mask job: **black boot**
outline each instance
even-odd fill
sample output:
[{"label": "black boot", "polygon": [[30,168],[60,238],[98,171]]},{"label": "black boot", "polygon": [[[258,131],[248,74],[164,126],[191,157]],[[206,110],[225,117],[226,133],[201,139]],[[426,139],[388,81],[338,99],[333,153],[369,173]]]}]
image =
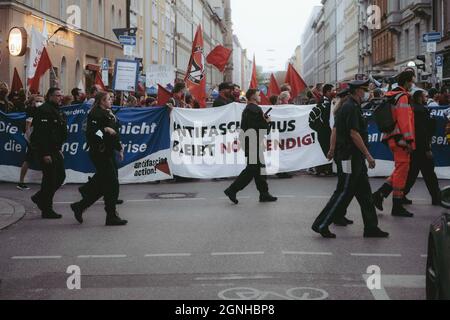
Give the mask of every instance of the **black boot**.
[{"label": "black boot", "polygon": [[226,196],[230,199],[230,201],[237,205],[238,203],[239,205],[239,202],[237,198],[237,194],[230,189],[226,189],[228,190],[224,190],[226,191],[224,192]]},{"label": "black boot", "polygon": [[32,195],[31,199],[33,203],[37,206],[39,210],[44,211],[44,209],[42,205],[41,204],[40,200],[38,196],[38,194],[37,194],[33,196]]},{"label": "black boot", "polygon": [[393,207],[392,212],[392,216],[397,217],[408,218],[412,218],[415,216],[404,208],[402,202],[404,200],[400,199],[394,199]]},{"label": "black boot", "polygon": [[317,233],[320,234],[323,238],[328,239],[335,239],[338,237],[330,231],[329,228],[321,229],[315,226],[313,226],[312,230]]},{"label": "black boot", "polygon": [[389,237],[389,233],[383,231],[377,227],[378,228],[366,229],[364,232],[364,237],[367,238],[387,238]]},{"label": "black boot", "polygon": [[76,219],[79,224],[83,224],[84,220],[83,219],[83,215],[84,209],[83,211],[79,203],[73,203],[75,204],[71,204],[71,206],[70,206],[74,214],[75,219]]},{"label": "black boot", "polygon": [[47,220],[57,220],[62,219],[63,216],[59,214],[58,214],[52,210],[48,210],[47,212],[42,212],[42,219]]},{"label": "black boot", "polygon": [[383,203],[385,198],[386,198],[391,194],[393,190],[392,186],[386,183],[378,190],[378,191],[373,194],[373,199],[375,207],[380,211],[384,211]]},{"label": "black boot", "polygon": [[413,201],[409,199],[405,196],[402,200],[402,204],[405,205],[412,205],[413,203]]},{"label": "black boot", "polygon": [[124,220],[119,217],[117,212],[113,212],[115,213],[107,213],[106,226],[124,226],[128,224],[128,221]]},{"label": "black boot", "polygon": [[335,221],[334,222],[335,225],[341,227],[346,227],[350,225],[353,225],[354,223],[353,221],[348,219],[344,217],[342,218],[340,218]]},{"label": "black boot", "polygon": [[266,193],[265,194],[261,194],[260,197],[260,202],[262,203],[277,202],[278,200],[278,198],[271,195],[272,194]]}]

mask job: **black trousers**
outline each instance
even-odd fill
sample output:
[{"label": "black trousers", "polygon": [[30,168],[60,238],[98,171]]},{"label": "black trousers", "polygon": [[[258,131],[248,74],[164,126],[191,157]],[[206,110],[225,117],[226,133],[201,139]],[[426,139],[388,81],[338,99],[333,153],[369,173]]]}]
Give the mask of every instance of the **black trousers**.
[{"label": "black trousers", "polygon": [[43,175],[41,183],[41,189],[35,196],[39,203],[41,208],[44,213],[51,213],[53,210],[53,200],[54,196],[57,191],[63,184],[66,178],[63,156],[59,152],[55,152],[51,154],[52,162],[51,164],[45,164],[41,156],[38,160],[41,166],[42,171]]},{"label": "black trousers", "polygon": [[338,167],[338,185],[332,197],[324,209],[314,223],[313,227],[323,230],[329,227],[334,221],[345,213],[355,196],[361,208],[365,229],[372,229],[378,227],[378,219],[372,197],[372,192],[368,176],[368,170],[364,159],[362,155],[354,155],[350,162],[351,170],[343,170],[347,166],[347,162],[337,161]]},{"label": "black trousers", "polygon": [[422,173],[425,182],[428,190],[433,200],[440,201],[440,193],[441,193],[437,176],[435,172],[435,167],[434,160],[430,159],[426,156],[426,152],[417,150],[413,153],[411,159],[411,165],[409,173],[406,187],[405,192],[406,195],[409,194],[416,182],[420,172]]},{"label": "black trousers", "polygon": [[118,167],[114,156],[109,157],[101,156],[103,155],[90,154],[90,157],[96,169],[96,173],[90,181],[82,187],[83,193],[85,196],[80,203],[80,205],[83,211],[90,207],[103,197],[105,202],[105,211],[109,214],[115,214],[120,187],[118,177]]},{"label": "black trousers", "polygon": [[230,188],[235,194],[243,190],[250,184],[253,179],[260,194],[267,194],[269,191],[269,189],[266,176],[262,175],[262,171],[265,165],[262,164],[248,164],[246,168],[231,186]]}]

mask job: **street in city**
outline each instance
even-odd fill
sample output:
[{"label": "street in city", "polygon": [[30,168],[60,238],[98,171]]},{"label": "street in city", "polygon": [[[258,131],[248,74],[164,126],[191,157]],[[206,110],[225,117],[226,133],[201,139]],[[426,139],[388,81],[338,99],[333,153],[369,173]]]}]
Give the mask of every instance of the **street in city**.
[{"label": "street in city", "polygon": [[[425,299],[425,274],[428,233],[430,225],[445,210],[432,207],[423,182],[419,181],[411,196],[415,203],[410,209],[416,213],[414,220],[390,217],[390,201],[386,202],[386,213],[379,215],[381,227],[391,233],[390,239],[364,239],[361,216],[357,203],[352,203],[347,217],[355,220],[355,225],[347,228],[332,227],[338,236],[337,240],[325,240],[310,230],[313,220],[326,203],[336,184],[335,178],[321,178],[300,174],[290,180],[270,179],[271,191],[280,198],[277,204],[259,204],[255,187],[250,188],[240,195],[240,204],[236,206],[230,203],[222,193],[230,181],[148,184],[122,186],[120,197],[126,201],[120,208],[121,217],[129,220],[128,226],[120,228],[104,227],[105,217],[102,203],[98,203],[86,213],[84,225],[78,225],[70,210],[69,203],[79,200],[78,185],[65,185],[56,195],[55,210],[65,216],[61,221],[44,221],[30,199],[34,191],[20,192],[11,184],[0,184],[1,219],[19,220],[0,232],[0,299],[125,299],[180,300],[351,300],[393,299],[398,300]],[[372,266],[380,267],[382,277],[382,289],[370,291],[366,283],[368,269]],[[71,265],[81,269],[81,290],[69,290],[67,285]],[[380,186],[384,180],[374,178],[371,182],[373,188]]]}]

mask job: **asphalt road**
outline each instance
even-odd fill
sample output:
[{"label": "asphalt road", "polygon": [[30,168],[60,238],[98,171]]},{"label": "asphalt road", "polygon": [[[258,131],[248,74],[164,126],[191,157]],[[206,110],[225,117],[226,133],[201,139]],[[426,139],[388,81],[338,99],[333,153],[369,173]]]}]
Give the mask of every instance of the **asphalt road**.
[{"label": "asphalt road", "polygon": [[[325,205],[336,184],[336,178],[318,178],[310,176],[298,176],[290,180],[270,179],[271,192],[281,198],[277,204],[260,204],[254,185],[240,195],[241,203],[236,207],[223,196],[223,190],[229,185],[229,181],[150,185],[123,186],[121,196],[127,202],[120,208],[121,216],[131,221],[127,227],[107,228],[102,203],[96,204],[85,216],[85,225],[78,225],[69,209],[69,203],[78,200],[77,186],[65,186],[57,193],[55,209],[65,217],[59,221],[43,221],[29,199],[33,192],[20,192],[11,184],[0,184],[0,196],[20,203],[27,208],[27,216],[17,224],[0,233],[0,299],[90,299],[219,300],[224,299],[275,300],[328,299],[334,300],[411,299],[424,299],[426,254],[429,225],[445,210],[432,207],[422,180],[418,183],[411,196],[416,203],[410,209],[417,214],[414,219],[393,218],[389,215],[391,204],[387,202],[386,212],[380,215],[380,227],[391,233],[390,239],[363,239],[363,228],[359,207],[353,202],[348,216],[356,221],[355,225],[347,228],[333,228],[338,236],[338,240],[324,240],[309,229],[316,216]],[[366,284],[365,277],[369,266],[379,266],[382,276],[382,289],[370,291]],[[68,290],[67,283],[69,266],[78,266],[81,272],[81,290]],[[374,188],[380,186],[384,181],[376,179],[371,181]]]}]

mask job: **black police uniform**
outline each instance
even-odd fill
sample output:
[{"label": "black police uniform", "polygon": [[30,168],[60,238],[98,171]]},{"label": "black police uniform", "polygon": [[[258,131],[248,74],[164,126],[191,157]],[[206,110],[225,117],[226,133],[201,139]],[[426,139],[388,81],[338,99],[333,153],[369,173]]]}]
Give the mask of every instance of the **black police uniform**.
[{"label": "black police uniform", "polygon": [[356,197],[361,208],[365,229],[365,237],[385,237],[388,235],[378,230],[378,219],[372,197],[372,192],[368,176],[368,170],[365,157],[353,142],[351,136],[351,131],[354,130],[360,134],[367,146],[369,146],[368,139],[368,129],[366,121],[363,116],[360,104],[350,96],[336,115],[336,127],[337,133],[336,154],[335,158],[338,170],[338,185],[336,191],[327,205],[313,224],[313,230],[321,234],[325,237],[329,237],[333,238],[336,236],[329,232],[329,227],[336,219],[339,214],[346,211],[353,198]]},{"label": "black police uniform", "polygon": [[[33,202],[37,204],[42,213],[42,217],[46,219],[58,219],[62,217],[53,211],[53,199],[56,192],[63,184],[66,177],[63,157],[61,151],[62,146],[67,139],[68,134],[66,118],[63,113],[59,111],[59,106],[51,102],[46,102],[36,110],[32,123],[33,131],[31,138],[31,147],[36,157],[37,163],[40,163],[43,175],[40,191],[32,197]],[[48,156],[53,161],[49,164],[44,163],[43,158]]]},{"label": "black police uniform", "polygon": [[415,184],[420,171],[422,173],[424,180],[435,205],[439,205],[441,201],[440,189],[438,179],[435,170],[434,160],[427,157],[427,152],[431,152],[431,142],[435,127],[432,120],[430,111],[426,106],[419,104],[412,104],[415,118],[416,142],[416,150],[412,153],[410,170],[405,191],[406,196]]},{"label": "black police uniform", "polygon": [[[332,132],[330,125],[331,112],[332,102],[328,97],[324,97],[322,100],[312,112],[311,112],[309,120],[311,129],[315,130],[318,134],[318,139],[321,146],[323,152],[326,157],[330,149],[330,140]],[[328,174],[332,174],[332,165],[325,165],[316,168],[317,173],[319,174],[323,173]]]},{"label": "black police uniform", "polygon": [[267,181],[267,177],[262,174],[262,171],[264,167],[264,158],[263,154],[264,150],[264,146],[260,138],[261,130],[268,133],[270,129],[270,124],[266,121],[262,108],[255,104],[248,104],[243,113],[241,123],[241,130],[246,133],[250,130],[255,130],[256,136],[258,140],[256,147],[252,145],[247,136],[245,146],[245,153],[247,160],[247,166],[234,183],[225,192],[233,202],[237,203],[236,196],[237,193],[245,189],[254,178],[258,191],[260,192],[260,202],[272,202],[278,200],[269,194],[269,189]]},{"label": "black police uniform", "polygon": [[[89,151],[90,158],[96,169],[96,173],[92,179],[84,187],[83,198],[80,202],[76,203],[71,206],[77,220],[81,223],[83,222],[82,213],[95,203],[102,197],[104,197],[105,205],[105,210],[107,214],[107,225],[123,225],[128,222],[120,219],[117,214],[116,208],[120,189],[118,175],[118,169],[116,159],[116,151],[122,151],[122,146],[119,133],[119,123],[111,110],[105,110],[95,106],[88,115],[86,135]],[[106,127],[115,130],[116,135],[112,136],[105,132]]]}]

